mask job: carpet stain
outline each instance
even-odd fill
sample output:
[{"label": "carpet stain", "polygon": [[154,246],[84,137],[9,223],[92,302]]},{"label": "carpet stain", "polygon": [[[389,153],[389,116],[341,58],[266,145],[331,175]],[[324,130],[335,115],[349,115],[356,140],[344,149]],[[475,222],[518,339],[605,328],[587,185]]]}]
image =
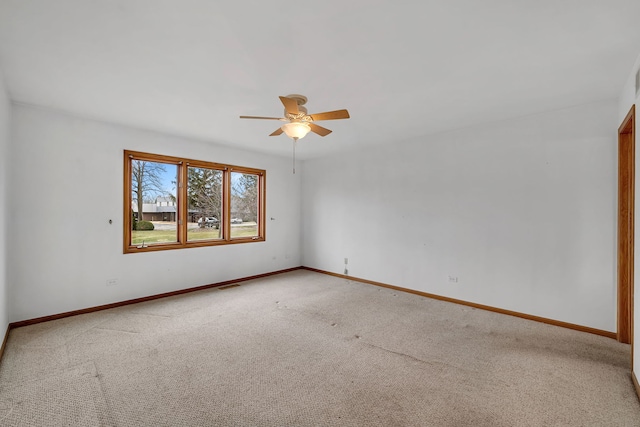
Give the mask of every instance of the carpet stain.
[{"label": "carpet stain", "polygon": [[[370,347],[376,348],[381,350],[407,358],[411,360],[430,365],[432,365],[435,363],[424,360],[415,357],[408,354],[388,349],[374,344],[368,343],[365,342],[364,344]],[[355,338],[360,338],[357,334]]]},{"label": "carpet stain", "polygon": [[136,315],[141,316],[158,317],[165,318],[169,319],[173,317],[173,316],[158,314],[152,313],[140,312],[132,311],[132,314]]},{"label": "carpet stain", "polygon": [[128,330],[111,328],[99,327],[97,327],[93,329],[100,330],[113,331],[118,332],[122,332],[130,334],[134,334],[138,335],[141,333],[137,331],[132,331]]},{"label": "carpet stain", "polygon": [[463,368],[450,363],[438,361],[436,360],[430,361],[418,358],[414,356],[401,352],[392,350],[370,343],[365,342],[364,344],[370,347],[376,348],[384,351],[390,353],[397,355],[416,362],[430,366],[444,366],[448,368],[454,368],[454,369],[468,373],[475,373],[476,371]]}]

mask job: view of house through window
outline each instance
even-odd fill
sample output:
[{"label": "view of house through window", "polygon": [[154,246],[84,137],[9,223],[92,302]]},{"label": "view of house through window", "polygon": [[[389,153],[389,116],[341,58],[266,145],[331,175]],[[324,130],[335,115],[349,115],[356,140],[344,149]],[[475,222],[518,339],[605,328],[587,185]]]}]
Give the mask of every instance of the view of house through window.
[{"label": "view of house through window", "polygon": [[177,165],[143,160],[131,160],[131,195],[132,205],[131,244],[145,246],[161,243],[178,242],[177,225],[177,194],[175,186],[177,179]]},{"label": "view of house through window", "polygon": [[266,173],[262,170],[125,150],[125,222],[124,253],[199,246],[260,241],[264,240],[265,232],[264,194]]}]

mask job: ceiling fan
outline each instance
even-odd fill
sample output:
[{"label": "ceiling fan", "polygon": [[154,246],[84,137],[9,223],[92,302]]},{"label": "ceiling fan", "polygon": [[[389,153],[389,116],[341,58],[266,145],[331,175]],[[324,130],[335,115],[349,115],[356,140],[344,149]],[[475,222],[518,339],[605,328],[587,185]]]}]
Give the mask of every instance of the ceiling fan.
[{"label": "ceiling fan", "polygon": [[268,136],[277,136],[284,133],[295,141],[306,136],[310,131],[324,137],[333,131],[315,124],[316,121],[342,119],[346,119],[350,118],[348,111],[345,109],[313,114],[308,114],[307,109],[303,106],[308,101],[305,96],[296,94],[279,97],[284,107],[284,118],[252,116],[240,116],[241,119],[250,119],[278,120],[287,122]]}]

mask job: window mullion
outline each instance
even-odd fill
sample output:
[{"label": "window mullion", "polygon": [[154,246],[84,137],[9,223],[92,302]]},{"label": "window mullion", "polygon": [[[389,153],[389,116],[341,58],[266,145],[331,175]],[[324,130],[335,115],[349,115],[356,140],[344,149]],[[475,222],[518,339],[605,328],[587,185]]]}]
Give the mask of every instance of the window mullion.
[{"label": "window mullion", "polygon": [[231,241],[231,225],[230,221],[231,217],[231,171],[229,168],[225,168],[223,178],[223,222],[224,226],[223,231],[224,234],[223,237],[225,241]]},{"label": "window mullion", "polygon": [[186,245],[187,239],[188,214],[187,199],[187,171],[188,163],[180,162],[178,173],[178,192],[177,190],[178,198],[178,220],[177,224],[178,228],[178,240],[181,245]]},{"label": "window mullion", "polygon": [[126,253],[131,245],[131,235],[133,210],[132,207],[132,194],[131,185],[132,181],[131,176],[131,169],[132,155],[124,155],[124,192],[125,198],[123,222],[124,240],[124,252]]},{"label": "window mullion", "polygon": [[258,236],[264,239],[266,235],[266,231],[265,227],[266,221],[266,198],[265,200],[266,192],[266,180],[265,173],[260,173],[258,179],[258,215],[257,219],[258,225]]}]

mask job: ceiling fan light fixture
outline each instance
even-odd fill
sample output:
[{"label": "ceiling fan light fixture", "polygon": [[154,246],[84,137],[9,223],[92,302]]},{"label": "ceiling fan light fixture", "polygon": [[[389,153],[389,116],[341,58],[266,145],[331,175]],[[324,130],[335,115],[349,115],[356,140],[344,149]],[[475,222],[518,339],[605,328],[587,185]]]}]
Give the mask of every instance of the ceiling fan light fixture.
[{"label": "ceiling fan light fixture", "polygon": [[297,122],[291,122],[283,125],[281,128],[287,136],[293,139],[300,139],[307,135],[311,131],[310,127],[307,123]]}]

